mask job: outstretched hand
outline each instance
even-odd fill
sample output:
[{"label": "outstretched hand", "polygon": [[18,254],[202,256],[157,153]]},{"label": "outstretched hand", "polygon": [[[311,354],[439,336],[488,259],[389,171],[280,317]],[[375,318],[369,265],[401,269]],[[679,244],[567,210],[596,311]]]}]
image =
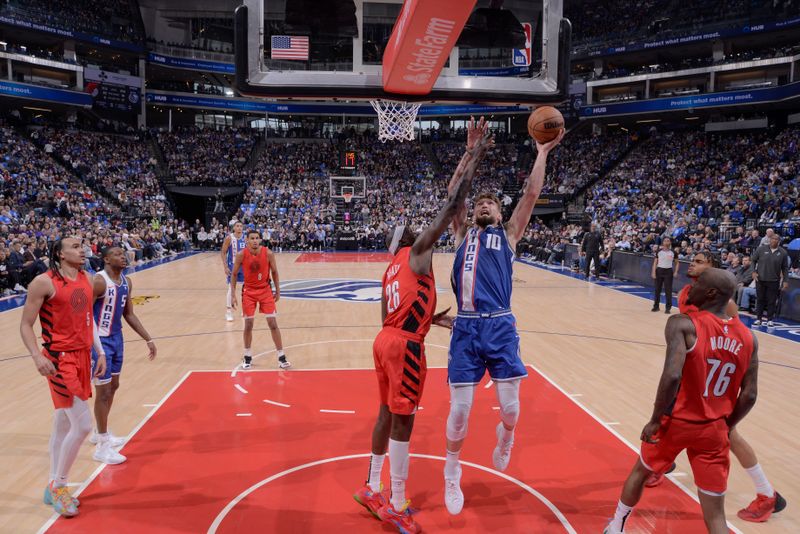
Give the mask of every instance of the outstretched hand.
[{"label": "outstretched hand", "polygon": [[488,132],[488,124],[482,116],[480,118],[477,124],[476,123],[474,117],[471,117],[467,127],[467,150],[472,150],[476,145]]},{"label": "outstretched hand", "polygon": [[493,134],[487,129],[480,138],[477,139],[473,144],[472,149],[467,149],[478,159],[482,159],[488,150],[494,146],[495,142]]},{"label": "outstretched hand", "polygon": [[557,146],[563,138],[565,134],[565,130],[563,127],[560,132],[556,138],[546,143],[540,143],[536,140],[537,151],[540,153],[547,153]]}]

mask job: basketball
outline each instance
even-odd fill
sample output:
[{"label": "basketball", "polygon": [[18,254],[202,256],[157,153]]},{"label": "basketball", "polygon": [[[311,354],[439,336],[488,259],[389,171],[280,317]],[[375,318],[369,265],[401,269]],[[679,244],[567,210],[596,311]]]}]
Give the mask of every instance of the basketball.
[{"label": "basketball", "polygon": [[540,143],[546,143],[556,138],[561,130],[564,126],[564,120],[560,111],[551,106],[544,106],[538,108],[532,112],[528,119],[528,131],[530,136]]}]

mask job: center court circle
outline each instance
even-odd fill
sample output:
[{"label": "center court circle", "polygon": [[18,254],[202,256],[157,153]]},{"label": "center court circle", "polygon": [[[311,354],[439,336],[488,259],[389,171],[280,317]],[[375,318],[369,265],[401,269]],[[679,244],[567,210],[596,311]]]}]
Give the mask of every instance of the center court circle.
[{"label": "center court circle", "polygon": [[[207,534],[245,532],[257,524],[260,530],[272,532],[329,532],[335,529],[352,529],[356,532],[381,531],[381,526],[368,512],[353,500],[352,495],[359,487],[351,485],[366,478],[368,453],[328,458],[300,465],[273,475],[249,487],[228,503],[212,522]],[[450,516],[445,509],[443,499],[443,482],[440,462],[444,462],[444,457],[411,453],[417,461],[412,463],[407,496],[412,499],[412,507],[422,508],[416,517],[424,531],[435,532],[456,529],[460,532],[470,532],[466,525],[480,525],[480,532],[489,530],[523,532],[576,532],[558,508],[543,495],[522,481],[482,465],[461,461],[464,471],[462,485],[465,495],[465,508],[459,516]],[[280,479],[280,484],[270,484]]]}]

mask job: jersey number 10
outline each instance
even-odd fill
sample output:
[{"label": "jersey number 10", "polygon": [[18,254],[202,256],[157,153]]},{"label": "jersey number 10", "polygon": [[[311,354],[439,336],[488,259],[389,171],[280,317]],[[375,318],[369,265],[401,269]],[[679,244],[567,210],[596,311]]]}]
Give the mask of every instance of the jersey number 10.
[{"label": "jersey number 10", "polygon": [[719,397],[724,395],[730,384],[730,376],[736,371],[736,364],[728,362],[723,365],[721,360],[708,358],[707,362],[712,366],[707,376],[704,397],[709,397],[709,389],[717,371],[719,370],[718,376],[713,388],[713,395]]},{"label": "jersey number 10", "polygon": [[387,309],[387,313],[392,313],[398,309],[400,304],[399,281],[395,281],[386,285],[385,289]]}]

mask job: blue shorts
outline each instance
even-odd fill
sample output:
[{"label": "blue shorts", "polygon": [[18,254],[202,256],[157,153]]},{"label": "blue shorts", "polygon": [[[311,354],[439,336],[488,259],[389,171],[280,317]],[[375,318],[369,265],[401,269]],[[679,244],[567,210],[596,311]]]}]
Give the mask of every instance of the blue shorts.
[{"label": "blue shorts", "polygon": [[[104,375],[93,378],[95,385],[102,385],[107,384],[111,381],[112,375],[120,375],[123,362],[123,337],[121,332],[107,337],[100,337],[101,342],[106,355],[106,371]],[[97,361],[97,354],[93,347],[92,352],[92,375],[94,375]]]},{"label": "blue shorts", "polygon": [[527,377],[527,370],[520,357],[520,347],[515,318],[510,314],[491,318],[471,318],[457,317],[454,321],[448,357],[448,382],[452,385],[478,384],[487,370],[494,381],[504,381]]},{"label": "blue shorts", "polygon": [[[237,283],[241,284],[244,283],[244,276],[243,267],[239,267],[241,268],[237,274]],[[226,276],[226,281],[227,285],[230,285],[230,275]],[[229,267],[232,271],[232,266],[229,265]]]}]

